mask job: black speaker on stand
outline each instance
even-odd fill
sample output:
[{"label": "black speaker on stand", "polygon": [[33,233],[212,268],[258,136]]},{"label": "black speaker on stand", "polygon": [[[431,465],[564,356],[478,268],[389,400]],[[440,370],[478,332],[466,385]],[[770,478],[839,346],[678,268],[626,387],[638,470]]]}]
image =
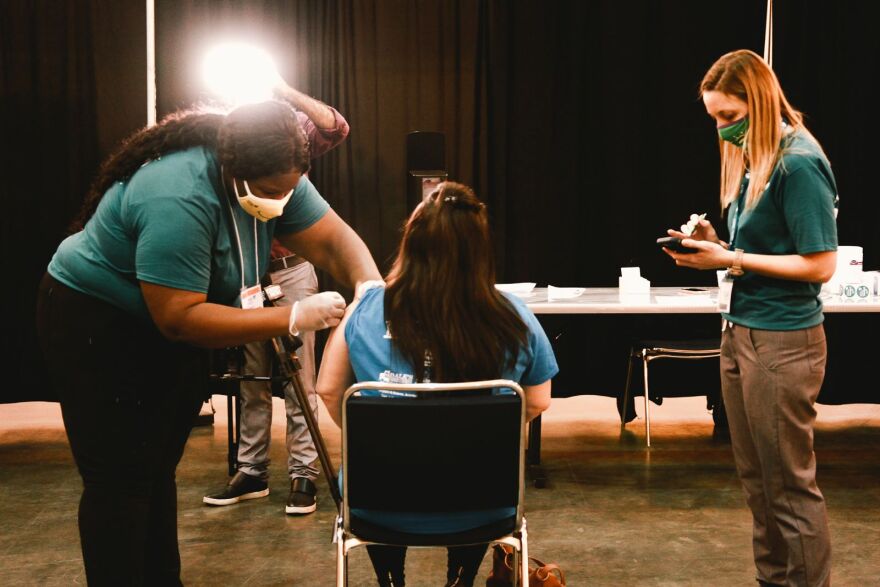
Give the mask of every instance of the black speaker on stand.
[{"label": "black speaker on stand", "polygon": [[407,134],[406,141],[407,167],[407,208],[410,213],[425,197],[435,190],[437,185],[448,178],[445,161],[445,136],[442,132],[424,131],[415,131]]}]

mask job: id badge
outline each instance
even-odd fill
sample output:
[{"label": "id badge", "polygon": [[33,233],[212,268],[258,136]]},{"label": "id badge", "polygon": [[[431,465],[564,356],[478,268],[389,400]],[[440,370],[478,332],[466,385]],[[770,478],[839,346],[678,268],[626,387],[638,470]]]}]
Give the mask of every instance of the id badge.
[{"label": "id badge", "polygon": [[242,309],[246,309],[263,308],[263,299],[261,286],[258,284],[253,286],[242,288],[240,292],[241,305]]},{"label": "id badge", "polygon": [[734,280],[726,271],[723,276],[719,276],[718,282],[719,290],[717,302],[719,312],[724,313],[730,313],[732,295]]}]

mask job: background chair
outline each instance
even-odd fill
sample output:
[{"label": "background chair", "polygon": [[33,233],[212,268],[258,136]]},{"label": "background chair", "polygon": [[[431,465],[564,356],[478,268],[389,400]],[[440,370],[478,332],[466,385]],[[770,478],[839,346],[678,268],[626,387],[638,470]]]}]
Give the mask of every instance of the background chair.
[{"label": "background chair", "polygon": [[[647,446],[651,447],[650,431],[649,363],[657,359],[681,359],[692,360],[716,358],[720,357],[720,337],[711,339],[677,340],[641,340],[634,343],[630,350],[621,416],[621,422],[622,426],[626,424],[626,414],[629,405],[633,368],[636,361],[642,360],[643,371],[646,441]],[[721,404],[720,397],[717,405]]]},{"label": "background chair", "polygon": [[[343,400],[342,455],[343,500],[334,540],[337,545],[337,587],[347,586],[348,555],[351,549],[365,544],[379,544],[421,547],[458,546],[483,543],[503,543],[514,547],[514,568],[519,570],[520,584],[528,585],[526,521],[523,516],[525,403],[522,388],[511,380],[494,380],[468,383],[404,385],[372,382],[356,384],[346,391]],[[515,515],[463,532],[444,534],[409,533],[383,527],[358,515],[362,511],[425,513],[470,512],[511,507]],[[384,390],[394,395],[377,396],[375,390]],[[492,393],[500,388],[513,393]]]}]

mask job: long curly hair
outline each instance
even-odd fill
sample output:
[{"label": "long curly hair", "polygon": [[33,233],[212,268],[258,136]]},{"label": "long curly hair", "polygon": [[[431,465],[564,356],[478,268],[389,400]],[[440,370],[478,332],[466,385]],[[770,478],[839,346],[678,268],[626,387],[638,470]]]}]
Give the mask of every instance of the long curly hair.
[{"label": "long curly hair", "polygon": [[504,368],[515,364],[519,349],[527,343],[527,327],[511,303],[495,288],[495,271],[486,206],[477,199],[472,189],[459,183],[444,182],[414,211],[405,226],[398,254],[387,280],[384,302],[385,317],[397,348],[413,367],[418,380],[424,380],[426,352],[430,357],[431,379],[436,382],[451,382],[499,378]]},{"label": "long curly hair", "polygon": [[81,230],[94,213],[105,193],[114,183],[127,180],[143,165],[164,155],[198,146],[204,146],[215,151],[221,164],[235,177],[249,180],[294,170],[305,173],[309,170],[309,147],[307,137],[290,105],[277,100],[240,106],[228,113],[206,107],[176,111],[154,126],[141,129],[123,141],[120,147],[103,162],[88,191],[81,209],[71,226],[73,232]]}]

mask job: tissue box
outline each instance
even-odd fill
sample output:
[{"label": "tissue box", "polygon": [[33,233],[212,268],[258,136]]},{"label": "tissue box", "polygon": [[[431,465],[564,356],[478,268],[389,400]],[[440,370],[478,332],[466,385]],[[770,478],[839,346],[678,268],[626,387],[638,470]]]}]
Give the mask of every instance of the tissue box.
[{"label": "tissue box", "polygon": [[863,249],[859,246],[848,246],[840,245],[837,251],[837,263],[835,271],[831,279],[822,286],[822,291],[834,295],[845,295],[844,291],[846,285],[852,285],[860,283],[863,277]]},{"label": "tissue box", "polygon": [[625,277],[622,276],[618,278],[618,286],[621,294],[645,294],[650,293],[650,281],[642,277],[629,276]]}]

